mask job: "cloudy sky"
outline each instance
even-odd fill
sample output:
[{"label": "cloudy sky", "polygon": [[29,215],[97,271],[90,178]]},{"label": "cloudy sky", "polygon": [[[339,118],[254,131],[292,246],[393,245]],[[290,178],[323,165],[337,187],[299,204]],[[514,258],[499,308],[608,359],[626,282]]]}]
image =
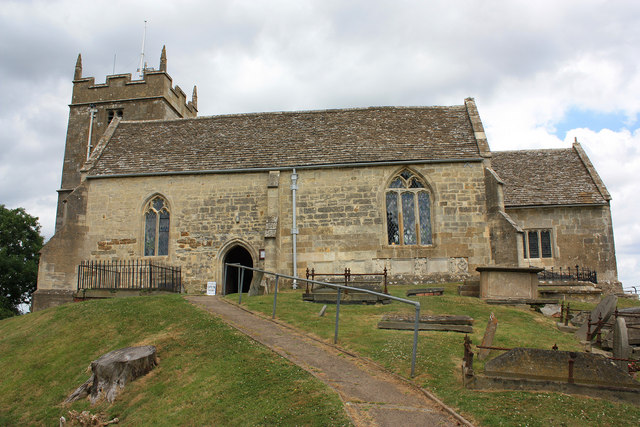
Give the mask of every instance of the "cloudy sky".
[{"label": "cloudy sky", "polygon": [[144,24],[147,20],[146,57],[150,67],[158,67],[162,44],[167,46],[169,74],[188,95],[197,84],[199,115],[262,111],[296,110],[389,105],[461,105],[465,97],[475,97],[492,150],[569,147],[575,137],[581,142],[611,193],[619,275],[625,287],[640,286],[640,224],[636,218],[640,205],[636,190],[640,168],[640,2],[575,0],[500,1],[316,0],[54,1],[0,1],[0,202],[11,208],[21,206],[40,219],[46,238],[54,233],[56,191],[59,187],[74,66],[78,53],[83,53],[83,74],[103,83],[107,74],[135,72],[140,56]]}]

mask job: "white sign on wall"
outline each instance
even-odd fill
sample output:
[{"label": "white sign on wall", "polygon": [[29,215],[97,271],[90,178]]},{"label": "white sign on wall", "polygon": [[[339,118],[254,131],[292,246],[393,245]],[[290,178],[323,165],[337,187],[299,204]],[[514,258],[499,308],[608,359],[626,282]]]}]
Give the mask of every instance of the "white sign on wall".
[{"label": "white sign on wall", "polygon": [[207,282],[207,295],[216,295],[217,283],[217,282],[213,281],[215,282]]}]

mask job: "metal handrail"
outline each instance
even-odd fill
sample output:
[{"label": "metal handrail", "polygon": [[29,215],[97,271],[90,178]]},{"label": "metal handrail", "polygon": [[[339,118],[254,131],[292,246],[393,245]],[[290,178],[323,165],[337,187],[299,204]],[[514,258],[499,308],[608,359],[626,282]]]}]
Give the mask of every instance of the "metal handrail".
[{"label": "metal handrail", "polygon": [[319,281],[277,273],[267,271],[234,263],[225,263],[224,279],[223,283],[226,283],[226,279],[229,267],[233,267],[238,268],[240,274],[238,274],[238,289],[239,297],[238,301],[241,305],[242,297],[242,285],[244,277],[244,271],[249,270],[275,276],[275,285],[272,318],[275,318],[277,300],[278,284],[278,280],[280,277],[293,280],[306,282],[314,284],[336,288],[338,290],[336,304],[336,315],[334,337],[334,344],[337,344],[338,334],[340,303],[341,291],[356,291],[370,294],[407,304],[413,305],[415,309],[414,333],[411,366],[411,378],[415,377],[415,368],[417,349],[419,325],[420,313],[420,304],[419,302],[366,289]]}]

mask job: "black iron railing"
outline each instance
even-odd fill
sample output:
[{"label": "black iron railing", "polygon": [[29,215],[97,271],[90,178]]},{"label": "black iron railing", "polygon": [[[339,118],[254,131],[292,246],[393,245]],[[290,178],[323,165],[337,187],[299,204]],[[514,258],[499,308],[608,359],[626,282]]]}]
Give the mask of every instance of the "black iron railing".
[{"label": "black iron railing", "polygon": [[[385,294],[388,294],[387,283],[387,278],[388,274],[386,266],[382,273],[351,273],[351,268],[345,268],[344,273],[317,273],[313,267],[311,270],[308,267],[306,270],[306,279],[311,279],[312,282],[318,277],[322,276],[327,277],[343,277],[345,286],[349,286],[351,281],[352,281],[352,277],[357,280],[356,277],[361,277],[374,278],[378,276],[382,278],[382,289]],[[309,282],[307,282],[307,286],[306,293],[309,293]],[[311,286],[311,290],[313,290],[313,283]]]},{"label": "black iron railing", "polygon": [[143,260],[116,260],[110,261],[93,260],[89,261],[82,261],[78,268],[78,289],[97,289],[120,290],[128,289],[161,290],[176,292],[181,292],[181,268],[163,265],[155,261]]},{"label": "black iron railing", "polygon": [[539,280],[550,281],[582,281],[597,284],[597,271],[586,268],[581,268],[577,265],[574,267],[568,267],[564,269],[561,267],[555,271],[553,267],[548,270],[544,270],[538,274]]}]

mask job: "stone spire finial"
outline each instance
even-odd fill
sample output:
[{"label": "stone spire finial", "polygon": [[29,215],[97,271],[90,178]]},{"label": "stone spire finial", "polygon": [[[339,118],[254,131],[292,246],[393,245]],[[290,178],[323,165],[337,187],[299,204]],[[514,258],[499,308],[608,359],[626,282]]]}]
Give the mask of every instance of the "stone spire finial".
[{"label": "stone spire finial", "polygon": [[74,80],[78,80],[82,78],[82,61],[81,54],[79,54],[76,62],[74,74]]},{"label": "stone spire finial", "polygon": [[161,52],[160,65],[159,70],[162,71],[166,72],[167,70],[167,64],[166,51],[166,47],[164,44]]},{"label": "stone spire finial", "polygon": [[191,104],[192,102],[193,107],[197,109],[197,86],[194,85],[193,91],[192,94],[192,99]]}]

